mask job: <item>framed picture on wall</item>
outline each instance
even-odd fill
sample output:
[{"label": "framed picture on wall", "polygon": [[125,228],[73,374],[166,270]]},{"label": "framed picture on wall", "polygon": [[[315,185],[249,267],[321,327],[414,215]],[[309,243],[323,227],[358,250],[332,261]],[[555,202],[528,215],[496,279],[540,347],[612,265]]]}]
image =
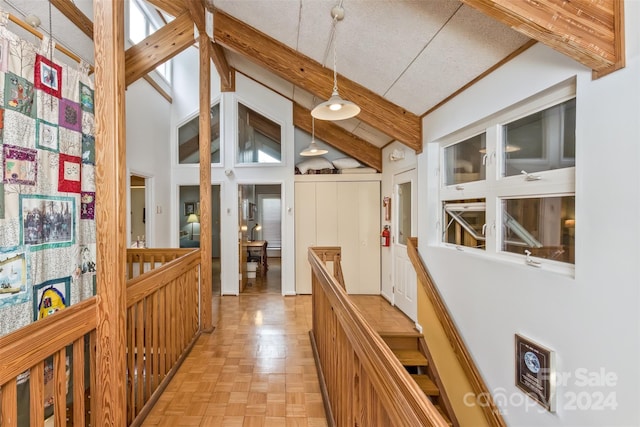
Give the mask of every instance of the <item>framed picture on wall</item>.
[{"label": "framed picture on wall", "polygon": [[194,202],[185,202],[184,205],[184,215],[186,216],[197,213],[196,212],[196,203]]}]

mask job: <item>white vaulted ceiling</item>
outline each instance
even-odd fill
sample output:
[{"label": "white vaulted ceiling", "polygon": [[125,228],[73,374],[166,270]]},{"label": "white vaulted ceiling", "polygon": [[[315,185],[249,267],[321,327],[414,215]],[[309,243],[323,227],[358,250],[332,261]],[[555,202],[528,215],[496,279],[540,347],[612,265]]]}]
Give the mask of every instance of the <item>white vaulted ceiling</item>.
[{"label": "white vaulted ceiling", "polygon": [[[337,67],[339,74],[365,87],[389,101],[417,115],[422,115],[529,41],[527,37],[517,32],[456,0],[342,0],[346,18],[337,23]],[[215,7],[329,68],[333,67],[331,36],[332,19],[330,12],[336,0],[207,0],[209,6]],[[309,109],[323,101],[253,63],[250,59],[226,50],[227,60],[233,68]],[[93,45],[91,40],[53,7],[52,14],[54,38],[86,60],[93,61]],[[2,8],[21,17],[33,12],[42,19],[41,31],[48,32],[48,0],[2,0]],[[347,130],[379,147],[391,141],[391,137],[356,119],[337,123]],[[92,0],[74,0],[75,5],[92,19]]]}]

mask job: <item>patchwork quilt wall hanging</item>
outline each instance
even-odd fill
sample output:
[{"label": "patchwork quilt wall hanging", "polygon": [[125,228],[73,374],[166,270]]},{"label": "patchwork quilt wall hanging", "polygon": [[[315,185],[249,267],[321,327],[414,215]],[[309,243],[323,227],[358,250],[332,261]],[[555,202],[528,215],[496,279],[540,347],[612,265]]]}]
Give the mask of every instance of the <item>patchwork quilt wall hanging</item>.
[{"label": "patchwork quilt wall hanging", "polygon": [[46,37],[38,47],[12,33],[0,21],[0,328],[1,336],[56,312],[95,294],[96,255],[95,198],[94,91],[87,64],[71,67],[53,58],[53,43]]}]

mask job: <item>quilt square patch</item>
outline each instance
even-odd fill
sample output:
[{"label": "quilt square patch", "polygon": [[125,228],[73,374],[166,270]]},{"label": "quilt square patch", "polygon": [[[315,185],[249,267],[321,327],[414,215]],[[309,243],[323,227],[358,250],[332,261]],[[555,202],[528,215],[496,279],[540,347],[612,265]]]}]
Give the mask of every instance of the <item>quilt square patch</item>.
[{"label": "quilt square patch", "polygon": [[64,192],[81,193],[81,158],[60,153],[59,164],[58,191]]},{"label": "quilt square patch", "polygon": [[81,109],[80,104],[72,101],[65,98],[61,98],[59,104],[59,121],[58,125],[65,128],[76,131],[80,132],[82,128],[82,124]]},{"label": "quilt square patch", "polygon": [[93,220],[95,216],[95,192],[84,192],[84,190],[81,194],[81,208],[80,219],[86,219]]},{"label": "quilt square patch", "polygon": [[62,67],[54,63],[40,54],[36,55],[35,72],[35,87],[45,92],[58,98],[61,98],[62,88]]},{"label": "quilt square patch", "polygon": [[35,185],[37,176],[37,150],[27,148],[8,145],[3,145],[3,183],[8,184],[14,184]]},{"label": "quilt square patch", "polygon": [[36,147],[39,148],[57,152],[59,149],[58,126],[54,124],[47,122],[43,120],[37,119],[36,122]]},{"label": "quilt square patch", "polygon": [[80,82],[79,84],[80,98],[80,102],[82,110],[86,112],[94,113],[94,91],[88,86]]},{"label": "quilt square patch", "polygon": [[33,84],[27,80],[14,74],[9,72],[5,76],[4,101],[5,108],[13,110],[21,113],[32,118],[35,118],[36,112],[36,106],[35,89]]},{"label": "quilt square patch", "polygon": [[82,164],[95,164],[95,140],[94,136],[82,134]]}]

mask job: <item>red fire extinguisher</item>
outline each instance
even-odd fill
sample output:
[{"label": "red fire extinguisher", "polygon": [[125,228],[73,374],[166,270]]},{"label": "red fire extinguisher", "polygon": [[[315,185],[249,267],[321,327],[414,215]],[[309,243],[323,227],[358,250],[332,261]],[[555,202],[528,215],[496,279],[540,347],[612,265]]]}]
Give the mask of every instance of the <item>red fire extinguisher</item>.
[{"label": "red fire extinguisher", "polygon": [[385,225],[384,228],[381,233],[381,246],[386,247],[390,246],[390,229],[389,225]]}]

